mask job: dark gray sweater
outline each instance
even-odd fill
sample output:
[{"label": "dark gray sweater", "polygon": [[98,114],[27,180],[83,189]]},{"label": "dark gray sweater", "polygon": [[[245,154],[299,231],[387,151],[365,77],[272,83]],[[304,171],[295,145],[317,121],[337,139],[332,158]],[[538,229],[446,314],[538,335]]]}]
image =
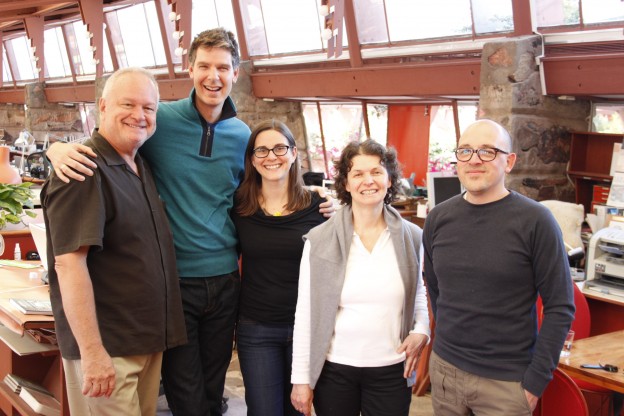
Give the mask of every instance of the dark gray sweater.
[{"label": "dark gray sweater", "polygon": [[[483,377],[508,381],[520,381],[524,389],[539,397],[552,377],[552,373],[558,362],[561,348],[574,316],[573,287],[560,229],[547,208],[515,192],[506,197],[490,204],[472,205],[459,195],[437,206],[427,217],[423,233],[425,278],[436,322],[433,350],[441,357],[462,370]],[[544,301],[544,320],[538,335],[535,304],[538,292]]]}]

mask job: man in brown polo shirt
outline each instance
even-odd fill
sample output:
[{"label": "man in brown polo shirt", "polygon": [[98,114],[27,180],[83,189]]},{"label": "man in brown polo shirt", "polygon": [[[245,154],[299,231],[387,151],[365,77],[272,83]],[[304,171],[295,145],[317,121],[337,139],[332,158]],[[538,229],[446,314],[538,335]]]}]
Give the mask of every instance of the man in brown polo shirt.
[{"label": "man in brown polo shirt", "polygon": [[99,103],[100,127],[86,144],[97,154],[95,173],[83,182],[64,183],[53,173],[44,186],[41,196],[48,235],[48,257],[51,297],[60,349],[63,357],[71,413],[77,415],[154,415],[156,411],[162,353],[166,349],[184,344],[186,337],[172,238],[164,208],[156,190],[150,170],[137,153],[138,148],[155,132],[159,94],[156,82],[150,73],[140,68],[127,68],[114,73],[106,83]]}]

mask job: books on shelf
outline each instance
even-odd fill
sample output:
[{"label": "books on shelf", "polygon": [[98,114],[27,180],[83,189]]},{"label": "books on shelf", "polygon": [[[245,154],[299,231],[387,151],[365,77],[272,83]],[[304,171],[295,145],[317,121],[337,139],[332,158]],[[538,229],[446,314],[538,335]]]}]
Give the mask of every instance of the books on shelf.
[{"label": "books on shelf", "polygon": [[45,416],[60,416],[60,412],[61,408],[60,403],[53,395],[44,393],[40,391],[23,386],[20,391],[19,396],[36,412]]},{"label": "books on shelf", "polygon": [[12,374],[7,374],[4,379],[4,381],[11,389],[13,391],[37,413],[47,416],[60,416],[61,404],[53,395],[53,394],[44,387],[36,383],[19,376]]},{"label": "books on shelf", "polygon": [[25,299],[10,298],[10,304],[23,314],[31,314],[48,315],[52,315],[52,309],[50,300]]},{"label": "books on shelf", "polygon": [[21,390],[24,386],[31,389],[40,391],[45,394],[52,395],[46,388],[36,383],[26,379],[20,376],[8,373],[5,377],[4,381],[15,393],[19,394]]}]

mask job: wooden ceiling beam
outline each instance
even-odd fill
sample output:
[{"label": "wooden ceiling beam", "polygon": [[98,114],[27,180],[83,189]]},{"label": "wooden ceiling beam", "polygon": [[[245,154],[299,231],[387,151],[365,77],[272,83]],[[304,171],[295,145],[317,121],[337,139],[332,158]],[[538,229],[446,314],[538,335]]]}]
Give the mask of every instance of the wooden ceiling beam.
[{"label": "wooden ceiling beam", "polygon": [[330,71],[312,70],[272,73],[256,73],[251,75],[254,95],[259,98],[268,98],[321,97],[326,96],[341,97],[364,96],[371,97],[375,96],[444,95],[478,95],[480,86],[480,59],[470,59],[451,63],[447,62],[431,64],[370,67],[332,70]]},{"label": "wooden ceiling beam", "polygon": [[549,95],[577,95],[584,96],[599,95],[624,94],[624,77],[622,77],[622,68],[624,68],[624,54],[613,54],[609,55],[580,56],[570,57],[547,57],[543,59],[546,89]]}]

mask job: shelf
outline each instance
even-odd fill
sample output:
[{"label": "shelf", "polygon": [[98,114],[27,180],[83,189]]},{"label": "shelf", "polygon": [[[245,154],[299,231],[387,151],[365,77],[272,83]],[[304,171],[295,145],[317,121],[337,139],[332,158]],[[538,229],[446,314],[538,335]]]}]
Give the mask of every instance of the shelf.
[{"label": "shelf", "polygon": [[20,415],[27,416],[40,416],[29,405],[2,380],[0,380],[0,396],[6,398],[13,408],[18,411]]},{"label": "shelf", "polygon": [[585,132],[571,132],[570,159],[569,167],[567,173],[574,183],[576,192],[576,203],[584,205],[585,213],[590,213],[593,200],[593,186],[598,185],[605,186],[610,184],[612,180],[610,173],[611,164],[613,153],[615,143],[622,143],[624,135],[620,134],[608,134]]}]

